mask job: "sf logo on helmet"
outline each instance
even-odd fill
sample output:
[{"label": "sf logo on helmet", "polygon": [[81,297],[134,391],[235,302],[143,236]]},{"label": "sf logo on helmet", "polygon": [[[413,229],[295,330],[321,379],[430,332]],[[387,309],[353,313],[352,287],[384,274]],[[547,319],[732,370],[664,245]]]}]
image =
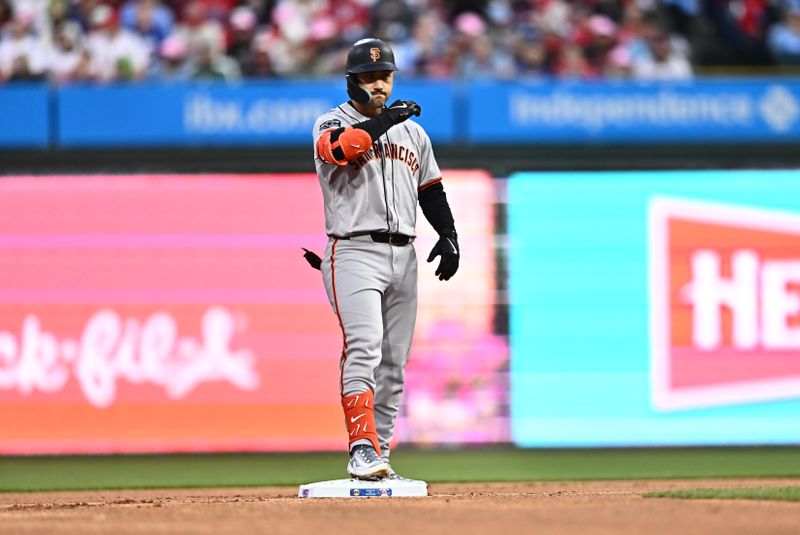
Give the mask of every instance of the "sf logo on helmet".
[{"label": "sf logo on helmet", "polygon": [[372,61],[377,62],[380,58],[381,54],[380,53],[380,49],[376,47],[372,47],[374,48],[370,48],[370,57]]}]

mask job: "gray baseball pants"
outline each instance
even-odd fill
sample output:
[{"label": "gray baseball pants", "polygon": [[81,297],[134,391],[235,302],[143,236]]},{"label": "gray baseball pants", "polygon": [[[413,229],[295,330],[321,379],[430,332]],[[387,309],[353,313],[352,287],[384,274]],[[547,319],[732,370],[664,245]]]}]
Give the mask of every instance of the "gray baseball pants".
[{"label": "gray baseball pants", "polygon": [[330,238],[322,265],[323,278],[330,303],[340,322],[343,331],[344,341],[340,363],[341,377],[341,395],[346,396],[373,389],[375,422],[382,455],[387,458],[404,385],[404,369],[412,340],[417,310],[417,263],[416,254],[412,244],[401,246],[373,242],[369,236],[359,236],[347,240]]}]

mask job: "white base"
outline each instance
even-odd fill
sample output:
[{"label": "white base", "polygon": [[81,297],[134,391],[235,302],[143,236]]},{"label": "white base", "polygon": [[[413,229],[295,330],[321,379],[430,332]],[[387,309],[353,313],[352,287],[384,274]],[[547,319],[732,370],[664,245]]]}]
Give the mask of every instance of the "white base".
[{"label": "white base", "polygon": [[383,479],[376,481],[366,481],[355,479],[341,479],[324,481],[301,485],[299,489],[299,498],[340,498],[363,497],[423,497],[428,495],[426,481],[403,479]]}]

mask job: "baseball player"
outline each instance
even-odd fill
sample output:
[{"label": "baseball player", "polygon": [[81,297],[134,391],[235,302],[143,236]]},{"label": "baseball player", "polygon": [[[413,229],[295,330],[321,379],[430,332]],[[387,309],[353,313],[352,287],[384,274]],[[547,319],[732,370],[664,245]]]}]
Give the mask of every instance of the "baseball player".
[{"label": "baseball player", "polygon": [[428,135],[411,117],[422,113],[419,104],[409,100],[398,100],[389,105],[396,68],[392,49],[380,39],[366,39],[356,42],[348,53],[346,69],[347,93],[351,99],[317,118],[313,129],[315,164],[324,199],[326,228],[329,238],[321,268],[328,297],[341,327],[344,340],[340,363],[340,390],[349,442],[348,474],[357,479],[398,478],[389,463],[389,449],[404,383],[404,368],[412,339],[417,309],[417,262],[414,245],[417,204],[440,237],[427,260],[441,257],[435,273],[441,281],[450,279],[458,268],[460,254],[454,222]]}]

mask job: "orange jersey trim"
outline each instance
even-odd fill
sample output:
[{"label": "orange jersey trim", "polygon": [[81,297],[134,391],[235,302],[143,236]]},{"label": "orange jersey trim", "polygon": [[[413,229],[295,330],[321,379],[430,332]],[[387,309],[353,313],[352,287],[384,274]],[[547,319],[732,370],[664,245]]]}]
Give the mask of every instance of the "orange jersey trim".
[{"label": "orange jersey trim", "polygon": [[421,191],[429,187],[442,181],[442,177],[438,177],[440,178],[435,179],[430,182],[429,182],[418,188],[418,191]]}]

